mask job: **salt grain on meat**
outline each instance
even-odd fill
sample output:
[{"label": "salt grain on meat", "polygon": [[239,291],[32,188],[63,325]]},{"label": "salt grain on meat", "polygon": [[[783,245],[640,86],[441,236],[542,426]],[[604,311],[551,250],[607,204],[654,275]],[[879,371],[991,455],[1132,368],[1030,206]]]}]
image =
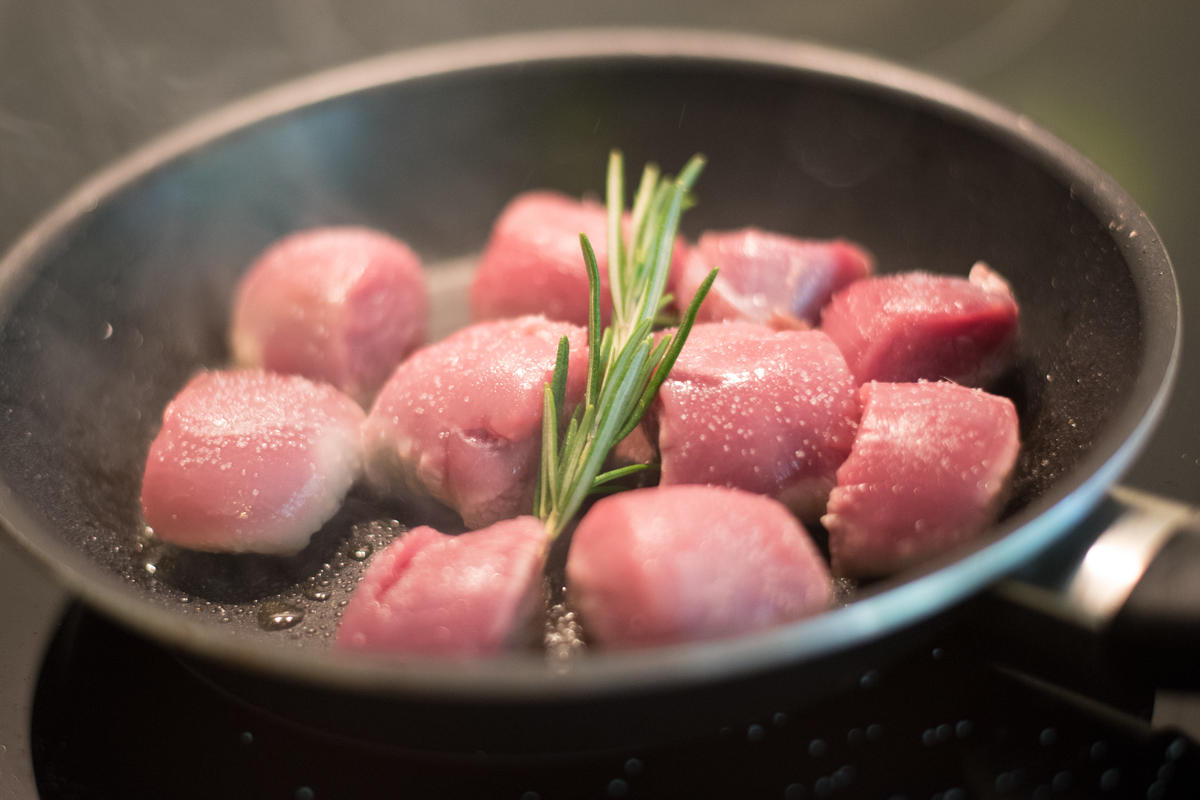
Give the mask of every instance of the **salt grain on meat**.
[{"label": "salt grain on meat", "polygon": [[782,329],[811,327],[819,321],[821,310],[834,292],[873,272],[873,260],[869,253],[857,245],[841,240],[805,240],[752,228],[733,231],[704,233],[689,251],[683,267],[674,278],[674,293],[682,302],[691,297],[711,270],[719,268],[719,274],[696,317],[702,321],[743,320]]},{"label": "salt grain on meat", "polygon": [[589,640],[605,648],[631,648],[706,639],[749,632],[804,617],[828,608],[833,596],[829,572],[810,536],[782,504],[768,498],[733,489],[702,486],[671,486],[636,490],[601,499],[583,518],[573,535],[567,563],[568,598],[580,615]]},{"label": "salt grain on meat", "polygon": [[320,228],[293,234],[272,245],[253,263],[239,285],[233,311],[231,342],[235,359],[240,365],[305,376],[334,384],[365,406],[402,359],[425,340],[429,302],[424,275],[418,257],[401,241],[382,233],[362,228]]},{"label": "salt grain on meat", "polygon": [[417,655],[482,656],[498,653],[518,639],[539,598],[547,535],[543,523],[531,516],[523,516],[453,537],[424,526],[403,534],[372,561],[345,610],[335,643],[342,649]]},{"label": "salt grain on meat", "polygon": [[872,380],[895,382],[943,379],[970,386],[986,386],[1008,368],[1018,333],[1018,308],[1011,290],[1004,279],[981,262],[973,266],[968,279],[917,272],[880,276],[855,282],[835,295],[823,313],[821,327],[838,345],[859,384]]},{"label": "salt grain on meat", "polygon": [[[497,220],[474,277],[470,290],[470,302],[473,318],[480,320],[540,313],[551,319],[585,326],[588,322],[589,286],[579,236],[586,234],[597,258],[601,290],[600,297],[603,318],[607,321],[611,304],[607,258],[606,209],[601,203],[575,200],[559,193],[540,191],[518,195],[506,206]],[[677,242],[674,262],[681,263],[684,244]]]},{"label": "salt grain on meat", "polygon": [[698,483],[734,487],[778,498],[804,518],[814,519],[822,512],[837,469],[850,451],[860,408],[856,388],[843,358],[828,336],[818,331],[777,331],[745,322],[696,324],[660,392],[655,414],[663,485]]},{"label": "salt grain on meat", "polygon": [[581,399],[586,375],[586,329],[534,315],[475,324],[417,352],[399,366],[379,394],[363,429],[367,479],[382,495],[401,498],[413,492],[426,492],[460,513],[468,527],[477,528],[530,511],[540,452],[544,384],[551,379],[560,337],[568,336],[571,344],[566,397],[568,411]]},{"label": "salt grain on meat", "polygon": [[1019,449],[1018,417],[1012,402],[1006,398],[946,382],[872,383],[861,386],[863,414],[851,455],[837,471],[837,487],[832,491],[823,524],[827,527],[834,573],[845,576],[874,576],[890,574],[945,550],[980,533],[994,521],[1003,502]]},{"label": "salt grain on meat", "polygon": [[365,415],[354,401],[330,385],[256,370],[203,372],[192,379],[165,409],[162,428],[151,445],[144,475],[141,498],[145,520],[162,540],[195,550],[287,554],[302,550],[312,535],[336,512],[361,469],[359,429]]}]

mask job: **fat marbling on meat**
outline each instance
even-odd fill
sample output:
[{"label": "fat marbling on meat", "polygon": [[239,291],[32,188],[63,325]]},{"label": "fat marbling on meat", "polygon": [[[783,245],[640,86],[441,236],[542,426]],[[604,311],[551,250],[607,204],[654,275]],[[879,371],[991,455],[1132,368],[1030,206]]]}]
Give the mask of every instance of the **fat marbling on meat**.
[{"label": "fat marbling on meat", "polygon": [[674,291],[681,304],[686,304],[712,269],[719,268],[719,274],[697,315],[700,321],[742,320],[783,328],[804,328],[817,324],[822,309],[834,292],[872,272],[875,265],[871,255],[859,246],[843,240],[806,240],[753,228],[732,231],[703,233],[688,253],[683,266],[674,277]]},{"label": "fat marbling on meat", "polygon": [[476,528],[531,511],[540,450],[544,384],[552,377],[560,336],[568,336],[571,345],[565,406],[568,411],[581,399],[586,375],[586,331],[582,327],[534,316],[477,323],[417,352],[399,366],[379,394],[363,428],[367,479],[381,494],[401,497],[414,491],[424,491],[459,512],[469,527]]},{"label": "fat marbling on meat", "polygon": [[850,452],[859,411],[858,394],[846,363],[828,336],[818,331],[778,331],[745,322],[695,324],[670,375],[660,388],[653,421],[657,424],[662,484],[708,484],[734,487],[778,498],[804,518],[815,519],[822,511],[838,467]]},{"label": "fat marbling on meat", "polygon": [[822,314],[821,328],[838,344],[859,384],[872,380],[895,382],[943,379],[970,386],[985,386],[1007,369],[1018,333],[1018,307],[1008,283],[980,261],[970,270],[969,278],[914,272],[867,278],[853,283],[834,296]]},{"label": "fat marbling on meat", "polygon": [[239,284],[233,310],[231,340],[234,357],[239,364],[300,375],[334,384],[366,406],[399,362],[424,341],[430,300],[419,259],[406,244],[386,234],[363,228],[320,228],[292,234],[272,245],[253,263]]},{"label": "fat marbling on meat", "polygon": [[602,647],[625,648],[665,644],[739,634],[793,620],[828,608],[833,599],[829,571],[808,533],[783,505],[769,498],[734,489],[705,486],[662,486],[617,494],[597,502],[583,518],[573,534],[566,567],[568,599],[580,613],[588,638]]},{"label": "fat marbling on meat", "polygon": [[[582,325],[588,324],[589,285],[579,235],[586,234],[597,258],[600,282],[600,304],[605,322],[609,317],[611,302],[607,261],[607,214],[604,204],[588,201],[579,201],[555,192],[537,191],[517,195],[503,210],[495,223],[470,287],[470,303],[474,319],[490,319],[540,313],[551,319]],[[686,246],[677,240],[671,269],[676,270]]]},{"label": "fat marbling on meat", "polygon": [[193,378],[165,409],[162,428],[151,444],[143,480],[141,499],[145,520],[162,540],[196,550],[284,554],[298,552],[337,510],[361,468],[359,428],[365,417],[358,404],[335,388],[299,377],[250,370],[202,372]]},{"label": "fat marbling on meat", "polygon": [[425,655],[483,656],[499,652],[518,638],[539,597],[543,564],[548,537],[543,523],[533,516],[522,516],[452,537],[425,525],[403,534],[372,561],[345,609],[335,642],[342,649]]},{"label": "fat marbling on meat", "polygon": [[1019,448],[1018,417],[1013,403],[1006,398],[946,382],[870,383],[861,386],[863,409],[858,434],[849,458],[837,471],[837,482],[822,521],[827,529],[834,572],[844,576],[876,576],[895,572],[977,535],[994,521],[1004,500]]}]

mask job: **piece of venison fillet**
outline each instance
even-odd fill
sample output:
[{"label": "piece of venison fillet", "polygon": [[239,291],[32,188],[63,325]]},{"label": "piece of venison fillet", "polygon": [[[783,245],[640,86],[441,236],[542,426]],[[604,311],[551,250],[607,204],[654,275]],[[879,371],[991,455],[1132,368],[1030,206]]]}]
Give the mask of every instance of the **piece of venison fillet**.
[{"label": "piece of venison fillet", "polygon": [[359,428],[365,416],[353,399],[331,386],[295,376],[248,370],[202,372],[193,378],[165,409],[162,428],[151,444],[143,480],[141,500],[145,519],[160,539],[192,550],[289,554],[301,550],[312,536],[338,509],[361,469]]},{"label": "piece of venison fillet", "polygon": [[258,257],[240,281],[234,303],[230,337],[234,357],[239,365],[304,376],[334,384],[365,406],[403,358],[424,342],[430,301],[419,259],[405,243],[383,233],[363,228],[321,228],[296,233],[279,240]]},{"label": "piece of venison fillet", "polygon": [[452,536],[424,525],[403,534],[373,559],[345,609],[335,643],[341,649],[416,655],[483,656],[499,653],[517,639],[539,596],[544,558],[548,538],[543,523],[531,515],[497,522],[489,527]]},{"label": "piece of venison fillet", "polygon": [[837,471],[837,483],[822,521],[828,531],[834,574],[857,577],[891,574],[978,534],[994,522],[1003,504],[1019,448],[1018,416],[1009,399],[947,382],[869,383],[861,387],[863,414],[851,455]]},{"label": "piece of venison fillet", "polygon": [[553,374],[559,338],[567,335],[570,346],[565,412],[571,411],[582,396],[586,374],[586,329],[536,316],[477,323],[419,351],[399,366],[381,391],[362,429],[367,479],[378,494],[401,499],[413,492],[425,492],[459,512],[468,527],[477,528],[531,511],[542,437],[543,388]]},{"label": "piece of venison fillet", "polygon": [[[477,320],[540,314],[550,319],[586,326],[588,322],[589,285],[579,234],[586,234],[597,259],[600,283],[600,303],[603,321],[608,322],[612,302],[607,261],[607,214],[604,204],[576,200],[555,192],[533,191],[514,197],[498,216],[469,290],[473,318]],[[672,263],[681,262],[686,247],[680,237],[676,242]]]},{"label": "piece of venison fillet", "polygon": [[731,231],[704,233],[689,250],[683,267],[674,278],[673,290],[680,306],[685,306],[711,270],[716,268],[720,271],[696,318],[701,321],[743,320],[781,329],[810,327],[818,323],[821,310],[836,291],[873,272],[873,260],[869,253],[855,244],[841,240],[806,240],[752,228]]},{"label": "piece of venison fillet", "polygon": [[829,571],[809,535],[781,503],[762,496],[724,487],[674,486],[641,489],[614,495],[595,503],[575,529],[567,559],[567,592],[572,606],[579,610],[588,640],[604,648],[632,648],[735,635],[794,620],[829,608],[833,595]]},{"label": "piece of venison fillet", "polygon": [[805,519],[818,518],[835,480],[835,471],[849,453],[859,412],[858,393],[843,357],[827,336],[819,331],[778,331],[745,322],[695,324],[671,373],[661,387],[654,410],[658,433],[662,484],[705,484],[735,487],[779,499]]},{"label": "piece of venison fillet", "polygon": [[914,272],[874,277],[856,281],[834,296],[823,312],[821,327],[841,350],[857,381],[910,382],[920,380],[950,380],[963,385],[985,387],[1010,365],[1018,332],[1018,306],[1005,280],[981,262],[972,267],[969,278]]}]

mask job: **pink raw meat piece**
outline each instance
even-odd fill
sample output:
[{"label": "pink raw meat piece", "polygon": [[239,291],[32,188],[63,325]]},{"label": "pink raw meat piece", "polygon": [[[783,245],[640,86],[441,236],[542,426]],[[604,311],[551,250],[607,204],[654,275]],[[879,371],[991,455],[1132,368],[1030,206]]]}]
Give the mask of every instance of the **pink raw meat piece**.
[{"label": "pink raw meat piece", "polygon": [[828,569],[808,534],[782,504],[768,498],[733,489],[703,486],[672,486],[637,490],[608,497],[595,504],[574,532],[567,564],[568,598],[579,611],[588,637],[604,647],[627,648],[728,636],[783,623],[826,609],[832,603],[832,584]]},{"label": "pink raw meat piece", "polygon": [[353,400],[331,386],[303,378],[256,371],[203,372],[193,378],[165,409],[162,428],[150,446],[142,488],[143,517],[161,540],[195,550],[284,554],[300,551],[310,538],[337,510],[361,468],[359,429],[365,415]]},{"label": "pink raw meat piece", "polygon": [[[521,194],[510,201],[497,220],[474,277],[470,291],[470,303],[474,319],[489,319],[531,314],[543,314],[551,319],[587,326],[589,293],[587,274],[579,237],[586,233],[597,258],[601,288],[600,302],[603,321],[609,320],[611,305],[607,260],[607,219],[605,207],[599,203],[576,200],[554,192],[538,191]],[[677,240],[672,263],[681,262],[684,248],[682,241]]]},{"label": "pink raw meat piece", "polygon": [[657,434],[648,413],[637,426],[623,439],[613,447],[606,462],[606,468],[610,469],[639,464],[657,464],[659,460],[656,442]]},{"label": "pink raw meat piece", "polygon": [[947,382],[871,383],[861,386],[863,413],[853,452],[837,472],[838,485],[831,494],[827,513],[821,520],[829,532],[834,572],[846,576],[873,576],[893,573],[976,535],[994,521],[1004,499],[1019,449],[1019,426],[1015,408],[1009,399]]},{"label": "pink raw meat piece", "polygon": [[417,256],[403,242],[379,232],[361,228],[321,228],[293,234],[272,245],[252,265],[240,283],[234,305],[231,338],[233,352],[238,364],[300,375],[334,384],[366,406],[399,362],[424,341],[429,303],[424,274]]},{"label": "pink raw meat piece", "polygon": [[548,537],[542,522],[531,516],[522,516],[452,537],[424,525],[402,535],[372,561],[346,608],[337,635],[336,645],[344,649],[417,655],[480,656],[497,653],[514,641],[532,612],[540,592],[542,569]]},{"label": "pink raw meat piece", "polygon": [[417,352],[400,365],[380,393],[363,429],[367,479],[383,495],[402,497],[413,490],[423,490],[459,512],[469,527],[478,528],[531,510],[540,452],[544,385],[552,376],[560,336],[568,336],[571,344],[566,397],[568,411],[581,399],[586,377],[586,331],[581,327],[531,316],[475,324]]},{"label": "pink raw meat piece", "polygon": [[872,380],[899,382],[947,379],[964,385],[985,386],[1008,367],[1018,332],[1018,306],[1006,281],[980,261],[970,271],[969,279],[917,272],[875,277],[857,281],[835,295],[823,312],[821,327],[841,349],[859,384]]},{"label": "pink raw meat piece", "polygon": [[659,394],[656,408],[662,484],[709,484],[735,487],[777,498],[806,519],[815,519],[822,511],[838,467],[850,452],[860,407],[853,379],[839,351],[825,334],[818,331],[775,331],[749,322],[697,323]]},{"label": "pink raw meat piece", "polygon": [[817,323],[822,309],[834,292],[872,272],[873,260],[869,253],[854,244],[841,240],[805,240],[751,228],[736,231],[704,233],[691,249],[673,285],[676,296],[689,300],[712,269],[718,267],[719,273],[696,318],[702,321],[743,320],[782,329],[808,327]]}]

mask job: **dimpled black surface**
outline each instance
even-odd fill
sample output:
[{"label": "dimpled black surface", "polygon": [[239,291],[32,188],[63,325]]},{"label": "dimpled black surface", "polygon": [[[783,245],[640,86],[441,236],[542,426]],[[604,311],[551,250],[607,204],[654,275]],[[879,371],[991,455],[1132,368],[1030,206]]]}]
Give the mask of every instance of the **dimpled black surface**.
[{"label": "dimpled black surface", "polygon": [[863,797],[956,800],[975,798],[1193,798],[1200,781],[1200,748],[1174,730],[1153,730],[1138,714],[1148,711],[1149,695],[1130,696],[1131,713],[1113,711],[1001,671],[982,659],[968,631],[959,629],[888,668],[862,674],[855,688],[797,709],[782,699],[777,711],[760,719],[730,718],[725,725],[697,730],[678,744],[557,757],[505,757],[486,754],[448,755],[399,749],[321,732],[257,708],[251,698],[231,695],[162,649],[126,633],[77,606],[65,618],[44,665],[34,707],[33,754],[41,800],[173,798],[277,798],[309,800],[409,797],[542,799],[565,798],[784,798]]}]

